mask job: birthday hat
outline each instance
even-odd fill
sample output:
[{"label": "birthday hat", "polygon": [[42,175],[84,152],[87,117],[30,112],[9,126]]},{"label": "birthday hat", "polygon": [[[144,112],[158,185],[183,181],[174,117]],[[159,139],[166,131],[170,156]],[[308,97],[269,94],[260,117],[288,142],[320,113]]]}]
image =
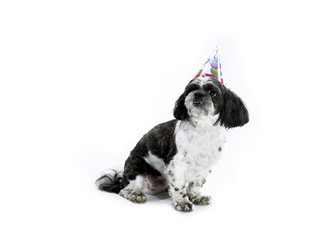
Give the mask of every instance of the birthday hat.
[{"label": "birthday hat", "polygon": [[223,84],[222,72],[221,67],[221,58],[220,53],[218,48],[215,49],[215,50],[205,62],[200,70],[194,78],[209,76],[214,78],[218,80]]}]

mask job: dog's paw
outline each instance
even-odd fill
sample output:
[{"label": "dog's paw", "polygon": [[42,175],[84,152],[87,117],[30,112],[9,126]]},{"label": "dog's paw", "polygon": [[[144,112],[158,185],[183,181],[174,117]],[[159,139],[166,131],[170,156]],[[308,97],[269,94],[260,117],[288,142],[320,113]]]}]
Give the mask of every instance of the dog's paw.
[{"label": "dog's paw", "polygon": [[193,209],[193,205],[190,201],[186,200],[182,200],[182,201],[176,203],[175,205],[175,209],[179,211],[188,212],[192,211]]},{"label": "dog's paw", "polygon": [[192,202],[197,205],[209,205],[211,202],[211,197],[209,196],[197,196],[196,198],[192,199]]},{"label": "dog's paw", "polygon": [[138,203],[142,203],[146,202],[147,199],[145,194],[141,191],[134,191],[130,189],[124,189],[120,191],[119,195],[133,202]]},{"label": "dog's paw", "polygon": [[144,193],[142,192],[134,192],[130,194],[130,200],[133,202],[139,203],[143,203],[146,202],[147,199]]}]

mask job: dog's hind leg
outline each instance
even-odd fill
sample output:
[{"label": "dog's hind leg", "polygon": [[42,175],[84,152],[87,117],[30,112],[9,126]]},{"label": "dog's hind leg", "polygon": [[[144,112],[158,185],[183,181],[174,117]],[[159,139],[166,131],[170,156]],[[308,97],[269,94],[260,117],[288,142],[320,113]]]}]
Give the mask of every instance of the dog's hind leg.
[{"label": "dog's hind leg", "polygon": [[[130,157],[126,161],[124,170],[123,175],[123,189],[118,193],[123,197],[133,202],[144,203],[147,199],[145,193],[156,193],[162,187],[166,187],[166,182],[162,181],[161,174],[147,163],[144,158],[140,157]],[[152,185],[160,185],[155,187]]]},{"label": "dog's hind leg", "polygon": [[142,203],[146,202],[147,199],[145,194],[143,191],[143,190],[145,187],[146,181],[144,176],[140,175],[138,175],[134,180],[130,180],[128,185],[119,192],[119,195],[133,202],[138,203]]}]

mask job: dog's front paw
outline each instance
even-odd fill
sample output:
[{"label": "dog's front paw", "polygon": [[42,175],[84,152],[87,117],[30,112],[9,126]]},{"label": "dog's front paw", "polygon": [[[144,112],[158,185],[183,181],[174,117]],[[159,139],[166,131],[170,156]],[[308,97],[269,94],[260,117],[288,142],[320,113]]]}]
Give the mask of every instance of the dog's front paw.
[{"label": "dog's front paw", "polygon": [[182,200],[182,201],[175,203],[175,209],[179,211],[188,212],[192,211],[193,209],[193,205],[190,201],[186,200]]},{"label": "dog's front paw", "polygon": [[200,196],[202,195],[195,197],[197,198],[192,199],[192,202],[197,205],[209,205],[211,202],[211,197],[209,196]]}]

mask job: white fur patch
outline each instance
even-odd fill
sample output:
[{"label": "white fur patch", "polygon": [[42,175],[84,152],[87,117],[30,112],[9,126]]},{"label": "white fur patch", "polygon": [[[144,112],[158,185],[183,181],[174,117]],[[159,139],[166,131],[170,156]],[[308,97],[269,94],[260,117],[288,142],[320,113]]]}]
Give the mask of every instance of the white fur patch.
[{"label": "white fur patch", "polygon": [[[170,169],[177,179],[178,178],[182,177],[185,182],[191,182],[197,179],[206,177],[213,164],[217,162],[221,157],[226,141],[226,129],[218,124],[214,127],[212,119],[204,118],[196,122],[180,121],[177,124],[175,132],[177,149],[178,151],[171,163],[168,166],[167,173]],[[178,175],[182,175],[182,171],[184,176],[175,176]]]},{"label": "white fur patch", "polygon": [[158,157],[154,155],[149,151],[147,156],[145,157],[144,158],[147,163],[162,174],[162,175],[164,174],[165,164],[163,160]]},{"label": "white fur patch", "polygon": [[200,88],[201,87],[206,83],[207,83],[212,80],[210,77],[206,76],[204,77],[199,77],[193,80],[194,83],[199,84]]}]

